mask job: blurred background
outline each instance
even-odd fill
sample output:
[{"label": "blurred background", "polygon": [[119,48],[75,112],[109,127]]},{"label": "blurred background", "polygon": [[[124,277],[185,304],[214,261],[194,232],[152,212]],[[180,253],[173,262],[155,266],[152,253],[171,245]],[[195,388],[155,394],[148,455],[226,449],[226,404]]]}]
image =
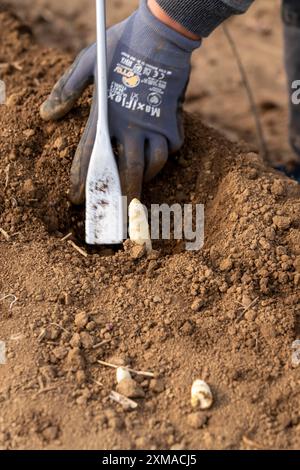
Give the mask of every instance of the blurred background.
[{"label": "blurred background", "polygon": [[[282,30],[280,15],[280,0],[257,0],[246,15],[236,17],[228,21],[227,25],[233,37],[244,63],[262,120],[268,146],[273,160],[285,160],[290,158],[291,154],[289,147],[286,129],[287,123],[287,90],[283,63]],[[202,46],[193,56],[193,71],[188,91],[186,106],[187,110],[200,113],[204,122],[208,123],[221,131],[232,141],[243,139],[256,145],[255,125],[246,92],[239,73],[236,61],[221,27],[212,36],[204,41]],[[95,0],[5,0],[23,20],[30,24],[39,42],[44,45],[65,49],[74,55],[82,48],[95,39]],[[139,0],[107,0],[108,25],[125,19],[137,6]]]}]

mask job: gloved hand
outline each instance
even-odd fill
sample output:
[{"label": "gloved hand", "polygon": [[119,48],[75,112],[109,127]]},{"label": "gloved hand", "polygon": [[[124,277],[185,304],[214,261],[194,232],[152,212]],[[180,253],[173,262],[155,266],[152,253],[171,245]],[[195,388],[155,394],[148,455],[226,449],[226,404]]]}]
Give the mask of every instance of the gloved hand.
[{"label": "gloved hand", "polygon": [[[200,46],[200,42],[188,39],[167,26],[152,15],[145,0],[141,0],[139,9],[127,19],[109,29],[107,34],[109,75],[108,79],[109,119],[111,137],[118,145],[118,163],[123,193],[130,199],[141,196],[143,178],[147,181],[156,176],[166,163],[169,153],[177,151],[183,144],[183,130],[181,117],[183,100],[190,73],[190,59],[192,51]],[[77,58],[71,67],[55,86],[50,96],[41,108],[41,115],[44,120],[53,120],[62,118],[71,109],[86,87],[94,81],[97,87],[96,64],[96,45],[94,44],[83,51]],[[98,108],[96,91],[94,91],[93,102],[89,119],[84,133],[76,152],[71,171],[71,182],[70,199],[76,205],[84,202],[86,177],[90,158],[95,138]]]}]

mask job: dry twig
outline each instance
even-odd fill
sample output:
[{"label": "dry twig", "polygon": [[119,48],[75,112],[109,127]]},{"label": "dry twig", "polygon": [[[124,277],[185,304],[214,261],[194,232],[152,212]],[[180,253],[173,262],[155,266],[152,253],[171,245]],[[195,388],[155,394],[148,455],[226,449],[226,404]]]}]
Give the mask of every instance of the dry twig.
[{"label": "dry twig", "polygon": [[8,295],[4,295],[1,299],[0,297],[0,301],[2,301],[10,297],[12,297],[14,299],[10,304],[9,309],[11,310],[14,304],[17,300],[17,297],[15,295],[11,294],[6,294]]},{"label": "dry twig", "polygon": [[259,299],[259,297],[258,297],[255,299],[245,308],[244,309],[238,317],[237,320],[240,320],[246,313],[247,312],[256,304]]},{"label": "dry twig", "polygon": [[93,379],[91,379],[92,382],[96,384],[100,387],[102,388],[103,387],[103,383],[100,382],[100,381]]},{"label": "dry twig", "polygon": [[56,323],[53,322],[48,325],[50,326],[54,326],[60,329],[68,334],[70,334],[70,332],[60,325]]},{"label": "dry twig", "polygon": [[[130,368],[126,366],[123,366],[121,367],[136,375],[152,378],[155,377],[155,374],[151,372],[143,371],[138,371]],[[120,366],[103,361],[100,360],[96,361],[100,364],[105,366],[108,367],[116,369],[120,367]]]},{"label": "dry twig", "polygon": [[61,239],[61,242],[67,241],[73,234],[71,233],[73,232],[69,233]]},{"label": "dry twig", "polygon": [[16,62],[12,62],[12,66],[17,70],[19,71],[23,71],[23,66],[21,66],[19,62],[15,61]]},{"label": "dry twig", "polygon": [[9,182],[9,180],[10,164],[8,164],[5,169],[6,178],[5,179],[5,184],[4,188],[5,190],[8,186]]},{"label": "dry twig", "polygon": [[103,340],[102,342],[98,343],[93,346],[93,349],[97,349],[105,345],[110,343],[112,341],[110,340]]},{"label": "dry twig", "polygon": [[86,257],[88,257],[88,254],[82,249],[75,244],[72,240],[68,240],[67,243],[71,245],[75,250],[83,256]]},{"label": "dry twig", "polygon": [[0,228],[0,232],[4,237],[8,242],[10,239],[10,237],[8,233],[2,228]]},{"label": "dry twig", "polygon": [[35,396],[37,396],[43,393],[46,393],[52,391],[59,389],[58,388],[54,386],[50,386],[52,387],[45,387],[41,388],[38,392],[36,392]]},{"label": "dry twig", "polygon": [[112,390],[109,396],[110,399],[118,403],[122,406],[127,408],[136,409],[138,406],[138,404],[132,400],[122,395],[117,392],[113,391]]}]

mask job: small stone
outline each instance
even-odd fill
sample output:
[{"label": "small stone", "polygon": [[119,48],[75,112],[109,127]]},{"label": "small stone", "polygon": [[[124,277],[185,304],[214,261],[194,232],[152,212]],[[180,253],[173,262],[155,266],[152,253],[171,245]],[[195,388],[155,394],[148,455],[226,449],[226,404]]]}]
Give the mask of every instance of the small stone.
[{"label": "small stone", "polygon": [[81,406],[86,406],[88,400],[86,396],[83,395],[79,396],[76,400],[76,404],[80,405]]},{"label": "small stone", "polygon": [[67,306],[70,306],[72,303],[72,295],[71,297],[70,293],[65,292],[64,295],[63,303]]},{"label": "small stone", "polygon": [[79,349],[80,348],[75,348],[71,350],[70,350],[67,357],[66,362],[68,369],[75,371],[79,369],[83,369],[85,364],[84,358],[83,358]]},{"label": "small stone", "polygon": [[159,379],[153,379],[150,381],[149,388],[150,390],[156,393],[162,393],[165,389],[165,385],[163,380]]},{"label": "small stone", "polygon": [[59,347],[53,349],[53,351],[52,351],[56,359],[60,360],[64,359],[67,355],[68,354],[68,350],[64,347],[63,346],[59,346]]},{"label": "small stone", "polygon": [[53,425],[48,427],[42,431],[42,435],[45,440],[50,442],[51,441],[56,440],[59,434],[59,429],[57,426]]},{"label": "small stone", "polygon": [[235,222],[239,219],[239,215],[235,212],[232,212],[229,217],[229,219],[231,222]]},{"label": "small stone", "polygon": [[158,264],[156,260],[151,260],[148,265],[147,272],[150,276],[158,267]]},{"label": "small stone", "polygon": [[[143,378],[141,377],[139,377],[139,382],[143,389],[148,389],[149,387],[149,381],[147,380],[143,380]],[[136,379],[137,381],[137,378]]]},{"label": "small stone", "polygon": [[160,255],[160,252],[157,250],[152,250],[150,254],[148,254],[148,260],[155,260],[159,259]]},{"label": "small stone", "polygon": [[134,260],[141,259],[144,255],[145,257],[146,252],[146,248],[145,244],[143,245],[135,245],[131,248],[130,253],[130,257]]},{"label": "small stone", "polygon": [[12,150],[8,157],[10,162],[16,161],[17,159],[17,155],[15,151],[13,150]]},{"label": "small stone", "polygon": [[93,337],[87,332],[82,332],[81,334],[80,332],[80,337],[81,343],[84,349],[90,349],[93,347],[94,341]]},{"label": "small stone", "polygon": [[89,318],[88,320],[88,316],[85,312],[81,312],[75,316],[75,325],[76,325],[78,329],[82,329],[87,325]]},{"label": "small stone", "polygon": [[199,412],[195,412],[188,415],[187,421],[190,427],[191,427],[194,429],[200,429],[204,427],[207,424],[208,420],[208,416],[205,414]]},{"label": "small stone", "polygon": [[286,230],[290,228],[292,222],[290,218],[285,216],[277,216],[273,217],[273,223],[275,227],[281,230]]},{"label": "small stone", "polygon": [[299,273],[300,273],[300,256],[299,256],[295,259],[294,263],[294,267],[296,272]]},{"label": "small stone", "polygon": [[23,131],[23,135],[27,138],[33,137],[35,134],[35,130],[33,129],[27,129]]},{"label": "small stone", "polygon": [[65,149],[66,145],[67,147],[67,142],[65,138],[63,137],[58,137],[55,141],[53,145],[54,148],[60,151]]},{"label": "small stone", "polygon": [[59,152],[59,155],[61,159],[63,159],[67,157],[69,153],[69,149],[67,148],[65,148],[65,149]]},{"label": "small stone", "polygon": [[271,248],[271,244],[263,237],[259,239],[259,244],[264,250],[269,251]]},{"label": "small stone", "polygon": [[143,389],[132,379],[127,378],[123,380],[118,384],[116,389],[118,393],[119,393],[129,398],[143,398],[145,397],[145,393]]},{"label": "small stone", "polygon": [[75,375],[76,381],[78,384],[79,385],[83,385],[85,383],[86,379],[86,375],[84,370],[78,370]]},{"label": "small stone", "polygon": [[294,351],[292,355],[292,366],[295,368],[299,366],[300,364],[300,340],[295,340],[292,344],[292,350]]},{"label": "small stone", "polygon": [[276,236],[275,230],[272,227],[268,227],[265,231],[265,235],[268,240],[273,241],[275,240]]},{"label": "small stone", "polygon": [[79,404],[84,405],[86,405],[88,401],[91,397],[92,393],[91,392],[88,388],[84,388],[86,389],[83,389],[81,395],[77,398],[76,402]]},{"label": "small stone", "polygon": [[48,135],[52,135],[55,131],[56,129],[56,125],[52,122],[45,125],[45,130]]},{"label": "small stone", "polygon": [[15,108],[15,106],[19,105],[23,96],[23,93],[21,92],[17,93],[13,93],[6,99],[5,104],[7,107],[11,107]]},{"label": "small stone", "polygon": [[54,326],[50,326],[46,331],[46,338],[51,341],[53,341],[57,340],[60,335],[60,332],[58,328]]},{"label": "small stone", "polygon": [[193,333],[195,329],[195,327],[194,323],[188,320],[187,320],[180,329],[180,333],[184,336],[191,336]]},{"label": "small stone", "polygon": [[279,180],[275,180],[272,185],[271,188],[271,193],[275,196],[281,196],[285,194],[285,187],[282,181]]},{"label": "small stone", "polygon": [[79,333],[75,333],[72,337],[70,341],[70,345],[74,348],[79,348],[81,345],[81,341]]},{"label": "small stone", "polygon": [[246,294],[243,294],[242,298],[242,302],[241,302],[244,308],[247,309],[250,305],[252,303],[252,299]]},{"label": "small stone", "polygon": [[36,193],[36,189],[34,185],[32,180],[30,179],[26,179],[23,185],[23,191],[27,197],[32,199],[35,197]]},{"label": "small stone", "polygon": [[86,329],[89,331],[93,331],[96,327],[97,326],[95,322],[94,321],[90,321],[86,326]]},{"label": "small stone", "polygon": [[233,263],[231,259],[229,258],[225,258],[227,259],[222,260],[219,266],[219,267],[222,272],[229,271],[232,269],[233,265]]},{"label": "small stone", "polygon": [[257,179],[258,175],[258,173],[257,169],[253,168],[249,168],[246,173],[246,174],[248,178],[248,179],[253,180]]},{"label": "small stone", "polygon": [[192,303],[191,308],[194,312],[199,312],[202,308],[204,304],[203,300],[199,299],[197,299]]},{"label": "small stone", "polygon": [[251,309],[247,311],[244,316],[245,320],[250,321],[255,321],[255,320],[257,317],[257,312],[254,310]]}]

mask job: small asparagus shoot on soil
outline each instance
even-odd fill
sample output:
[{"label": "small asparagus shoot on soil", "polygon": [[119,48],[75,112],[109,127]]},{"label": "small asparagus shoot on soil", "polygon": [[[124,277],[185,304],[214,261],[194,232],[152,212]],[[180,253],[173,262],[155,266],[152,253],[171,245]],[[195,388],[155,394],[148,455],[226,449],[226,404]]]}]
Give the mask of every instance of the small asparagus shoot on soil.
[{"label": "small asparagus shoot on soil", "polygon": [[152,244],[150,234],[149,225],[146,212],[144,207],[138,199],[133,199],[129,206],[129,234],[130,240],[138,245],[145,245],[147,253],[150,254],[152,251]]}]

